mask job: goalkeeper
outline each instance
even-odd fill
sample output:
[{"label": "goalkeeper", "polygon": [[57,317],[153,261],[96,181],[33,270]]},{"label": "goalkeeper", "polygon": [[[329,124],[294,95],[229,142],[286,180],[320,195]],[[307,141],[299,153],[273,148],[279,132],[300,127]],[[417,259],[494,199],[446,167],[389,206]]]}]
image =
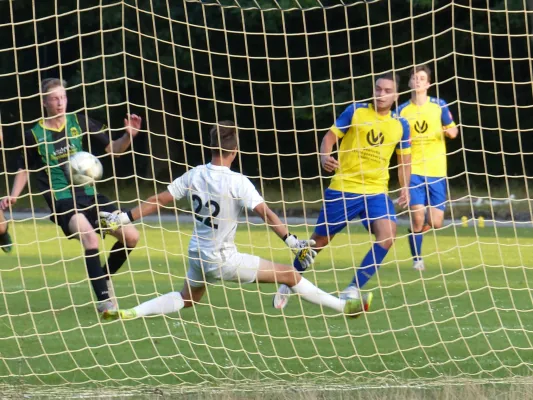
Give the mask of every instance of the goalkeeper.
[{"label": "goalkeeper", "polygon": [[[320,149],[322,166],[326,172],[335,172],[329,187],[325,192],[324,204],[318,218],[317,225],[311,238],[316,244],[315,250],[318,252],[328,244],[336,234],[345,228],[348,222],[357,217],[361,218],[363,224],[375,237],[375,241],[357,269],[354,278],[340,296],[344,298],[360,298],[359,291],[377,271],[396,238],[396,219],[394,206],[388,195],[388,186],[391,154],[396,151],[398,162],[398,173],[401,189],[398,204],[403,207],[407,207],[409,200],[410,155],[409,126],[406,120],[397,116],[391,109],[398,97],[397,91],[399,80],[396,74],[388,73],[378,77],[374,86],[374,104],[362,103],[353,103],[345,109],[324,137]],[[289,293],[286,286],[281,285],[273,300],[274,307],[281,309],[287,305]],[[299,271],[303,271],[310,265],[303,256],[305,249],[296,256],[293,266]],[[332,155],[333,146],[340,141],[338,162]]]},{"label": "goalkeeper", "polygon": [[[451,139],[457,138],[458,130],[445,100],[429,97],[427,93],[431,82],[431,69],[425,65],[414,67],[411,73],[409,85],[412,91],[411,100],[399,106],[398,113],[409,121],[411,127],[412,159],[412,172],[410,186],[410,203],[412,223],[408,238],[413,260],[413,267],[417,270],[424,270],[425,266],[422,257],[422,249],[423,233],[432,228],[442,228],[446,204],[447,188],[446,136]],[[428,207],[427,218],[427,225],[425,225],[425,212]]]},{"label": "goalkeeper", "polygon": [[[369,302],[372,298],[342,300],[321,290],[297,273],[292,266],[278,264],[255,256],[237,252],[234,240],[239,214],[243,208],[254,211],[295,252],[313,245],[314,241],[300,240],[289,233],[276,214],[271,211],[253,185],[244,175],[231,171],[230,167],[237,154],[237,131],[232,121],[222,121],[210,131],[212,161],[208,164],[195,167],[171,183],[167,190],[151,197],[140,206],[126,213],[116,214],[100,211],[102,228],[113,229],[128,225],[133,221],[154,213],[161,207],[183,198],[189,199],[194,217],[194,228],[188,251],[189,265],[185,285],[181,292],[172,292],[143,303],[134,308],[115,311],[109,310],[103,314],[103,319],[128,319],[150,315],[173,313],[199,302],[206,290],[206,284],[218,280],[246,283],[283,283],[305,300],[351,316],[358,316],[363,310],[363,302]],[[312,263],[312,251],[308,255],[306,261]]]},{"label": "goalkeeper", "polygon": [[140,235],[134,227],[126,227],[122,230],[112,233],[117,240],[107,261],[107,271],[101,264],[98,251],[99,239],[95,230],[98,226],[98,209],[112,211],[117,209],[107,197],[96,193],[94,188],[88,185],[73,187],[69,181],[68,160],[70,155],[83,150],[83,138],[92,139],[95,148],[99,146],[104,152],[118,155],[128,149],[131,143],[131,139],[138,134],[142,121],[139,116],[133,115],[124,123],[126,132],[121,138],[110,141],[104,125],[86,117],[82,114],[67,113],[67,104],[66,83],[60,79],[53,78],[42,81],[41,88],[43,103],[47,117],[41,120],[29,131],[25,133],[24,151],[19,160],[19,168],[14,181],[11,194],[0,202],[0,209],[4,210],[15,204],[28,182],[28,170],[37,171],[37,187],[45,199],[52,213],[51,220],[60,226],[66,236],[70,239],[79,239],[85,251],[85,263],[92,286],[98,300],[97,309],[100,312],[116,306],[111,282],[106,275],[115,273],[125,262],[129,253],[136,245]]}]

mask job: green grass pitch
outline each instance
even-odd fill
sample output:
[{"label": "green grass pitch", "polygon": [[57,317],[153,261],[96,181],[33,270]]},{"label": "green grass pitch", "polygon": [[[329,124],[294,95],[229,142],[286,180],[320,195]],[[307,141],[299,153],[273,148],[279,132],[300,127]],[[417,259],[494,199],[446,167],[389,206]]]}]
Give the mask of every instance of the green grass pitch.
[{"label": "green grass pitch", "polygon": [[[11,228],[17,246],[10,255],[0,255],[0,384],[59,385],[70,383],[91,386],[167,385],[230,384],[252,380],[268,386],[272,382],[333,382],[363,385],[372,382],[428,382],[455,378],[478,379],[501,379],[530,375],[533,367],[533,307],[532,230],[488,227],[482,229],[451,227],[427,234],[424,243],[426,271],[421,273],[412,269],[404,227],[399,227],[399,237],[379,273],[366,287],[375,294],[371,312],[358,319],[347,319],[294,298],[283,313],[270,307],[275,286],[267,284],[239,286],[230,282],[210,286],[202,304],[170,316],[101,323],[96,315],[78,241],[67,241],[52,223],[27,221]],[[175,224],[140,226],[142,240],[114,281],[121,307],[131,307],[158,294],[181,289],[186,269],[186,251],[192,225]],[[364,229],[354,226],[335,238],[331,247],[320,254],[313,269],[306,276],[327,291],[336,292],[344,288],[369,247],[369,235]],[[290,251],[265,227],[242,224],[239,228],[236,241],[240,250],[288,264],[291,260]],[[110,237],[104,241],[106,252],[111,248],[113,241]],[[294,232],[303,237],[309,233],[295,227]]]}]

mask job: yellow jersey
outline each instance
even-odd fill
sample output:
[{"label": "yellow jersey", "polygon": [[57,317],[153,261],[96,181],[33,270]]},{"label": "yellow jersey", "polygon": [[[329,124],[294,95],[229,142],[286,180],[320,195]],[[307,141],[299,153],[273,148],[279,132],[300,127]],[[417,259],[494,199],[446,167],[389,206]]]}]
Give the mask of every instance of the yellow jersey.
[{"label": "yellow jersey", "polygon": [[408,122],[393,111],[384,116],[377,113],[372,104],[362,103],[354,103],[346,108],[330,129],[338,138],[342,139],[339,149],[339,167],[336,171],[329,187],[334,190],[359,194],[379,194],[388,192],[389,170],[391,157],[395,150],[399,154],[410,154],[410,130]]},{"label": "yellow jersey", "polygon": [[444,130],[456,126],[447,104],[444,100],[431,97],[429,97],[426,103],[420,106],[416,105],[410,101],[406,102],[399,106],[397,112],[409,122],[411,130],[412,158],[412,174],[431,177],[445,177],[447,173],[446,148]]}]

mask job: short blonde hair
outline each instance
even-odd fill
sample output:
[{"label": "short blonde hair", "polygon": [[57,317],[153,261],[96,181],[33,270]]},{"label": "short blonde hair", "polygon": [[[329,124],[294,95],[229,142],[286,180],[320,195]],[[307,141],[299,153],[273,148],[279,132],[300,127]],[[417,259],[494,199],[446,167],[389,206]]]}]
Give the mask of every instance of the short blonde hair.
[{"label": "short blonde hair", "polygon": [[61,86],[66,88],[68,83],[64,80],[56,78],[48,78],[41,81],[41,94],[45,97],[49,94],[51,90],[57,87]]}]

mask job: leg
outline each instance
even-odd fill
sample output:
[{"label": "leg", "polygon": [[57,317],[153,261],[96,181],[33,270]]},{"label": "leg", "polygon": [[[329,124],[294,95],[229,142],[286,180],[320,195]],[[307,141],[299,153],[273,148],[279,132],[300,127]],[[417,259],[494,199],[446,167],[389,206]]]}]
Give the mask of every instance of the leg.
[{"label": "leg", "polygon": [[411,206],[411,217],[412,229],[414,232],[418,232],[422,230],[424,226],[425,218],[425,208],[423,204],[417,204]]},{"label": "leg", "polygon": [[441,228],[443,226],[444,214],[444,210],[435,207],[431,207],[428,214],[428,223],[432,228],[437,229]]},{"label": "leg", "polygon": [[142,317],[150,315],[165,315],[177,312],[183,308],[192,307],[195,302],[199,302],[206,290],[206,286],[203,282],[203,274],[194,263],[202,265],[199,260],[191,260],[189,269],[187,273],[188,277],[185,282],[184,287],[181,292],[171,292],[145,302],[133,308],[109,311],[103,314],[103,319],[132,319],[138,317]]},{"label": "leg", "polygon": [[413,229],[410,233],[409,238],[409,242],[414,261],[413,268],[420,271],[425,270],[425,265],[422,256],[422,244],[424,235],[431,227],[436,228],[442,227],[446,202],[447,187],[445,178],[438,178],[426,177],[426,182],[424,185],[424,193],[428,196],[424,198],[425,205],[429,205],[429,209],[427,215],[427,225],[423,224],[424,220],[421,212],[420,216],[413,213]]},{"label": "leg", "polygon": [[370,232],[375,235],[375,241],[370,250],[363,259],[351,283],[345,292],[344,296],[353,297],[357,297],[359,291],[376,273],[392,245],[393,245],[396,235],[396,218],[394,214],[394,205],[388,196],[384,194],[367,196],[366,203],[366,208],[363,214],[363,223],[368,227],[368,221],[372,221],[369,227]]},{"label": "leg", "polygon": [[7,253],[11,252],[12,248],[12,240],[8,232],[8,223],[5,218],[5,216],[2,210],[0,210],[0,248],[6,253]]},{"label": "leg", "polygon": [[99,301],[104,301],[109,299],[108,290],[105,275],[102,269],[98,253],[98,236],[84,214],[76,213],[70,218],[68,225],[68,231],[78,239],[79,239],[85,251],[85,261],[88,274],[95,293]]},{"label": "leg", "polygon": [[162,315],[174,313],[184,308],[192,307],[195,302],[199,302],[205,292],[206,288],[205,286],[192,286],[187,279],[181,292],[171,292],[143,303],[130,310],[125,310],[122,316],[124,318],[129,311],[129,318],[142,317],[150,315]]},{"label": "leg", "polygon": [[430,182],[429,187],[429,194],[430,196],[429,203],[431,207],[428,214],[428,222],[430,226],[437,229],[442,227],[444,218],[444,212],[446,207],[447,195],[447,187],[446,178],[436,178],[434,182]]},{"label": "leg", "polygon": [[[315,250],[318,254],[332,240],[336,233],[342,230],[347,224],[351,220],[360,213],[363,196],[357,194],[345,193],[329,189],[327,189],[324,198],[324,205],[321,210],[317,221],[315,230],[311,238],[316,241]],[[273,297],[273,308],[284,309],[288,303],[291,290],[287,285],[280,285],[277,292]],[[300,272],[305,271],[309,265],[302,265],[299,260],[299,256],[297,254],[293,262],[293,267]]]},{"label": "leg", "polygon": [[0,211],[0,236],[6,233],[8,228],[8,224],[5,217],[4,213],[1,209]]},{"label": "leg", "polygon": [[367,298],[362,301],[354,299],[346,300],[342,300],[327,293],[320,289],[303,277],[289,265],[284,265],[261,259],[256,278],[257,282],[262,283],[280,283],[289,287],[292,292],[300,295],[305,300],[311,303],[324,307],[330,308],[341,313],[343,312],[352,316],[357,316],[362,312],[368,310],[372,297]]},{"label": "leg", "polygon": [[117,239],[117,241],[111,250],[105,268],[107,279],[109,279],[111,275],[115,274],[126,261],[130,252],[136,247],[140,237],[138,230],[132,225],[122,227],[122,228],[109,233]]},{"label": "leg", "polygon": [[416,204],[411,206],[411,217],[412,227],[409,231],[408,239],[411,252],[414,261],[414,265],[415,269],[419,269],[424,270],[423,265],[417,268],[417,264],[418,266],[422,260],[421,256],[422,254],[422,245],[424,228],[425,214],[425,210],[424,205],[420,204]]},{"label": "leg", "polygon": [[[288,305],[289,297],[291,290],[289,286],[285,284],[281,284],[273,298],[273,307],[279,309],[284,309]],[[329,244],[329,242],[335,235],[327,236],[322,236],[314,232],[311,237],[316,243],[314,250],[318,253],[325,247]],[[293,268],[301,273],[307,269],[307,266],[304,267],[300,262],[297,254],[293,262]]]},{"label": "leg", "polygon": [[423,232],[428,229],[424,228],[425,216],[425,207],[428,203],[428,193],[429,189],[427,179],[427,177],[418,175],[412,175],[410,185],[410,195],[411,221],[412,227],[407,231],[409,232],[408,239],[410,248],[414,263],[414,269],[423,270],[424,268],[423,262],[421,257],[422,251]]},{"label": "leg", "polygon": [[[113,232],[108,233],[117,239],[117,241],[112,248],[106,263],[105,270],[108,279],[120,269],[127,259],[129,254],[137,245],[140,236],[138,230],[132,225],[128,225],[120,228]],[[104,211],[112,213],[118,210],[115,204],[109,198],[99,193],[96,198],[91,198],[91,203],[92,207],[86,212],[87,216],[90,221],[99,221],[98,211]],[[95,222],[95,227],[98,227],[98,222]]]}]

